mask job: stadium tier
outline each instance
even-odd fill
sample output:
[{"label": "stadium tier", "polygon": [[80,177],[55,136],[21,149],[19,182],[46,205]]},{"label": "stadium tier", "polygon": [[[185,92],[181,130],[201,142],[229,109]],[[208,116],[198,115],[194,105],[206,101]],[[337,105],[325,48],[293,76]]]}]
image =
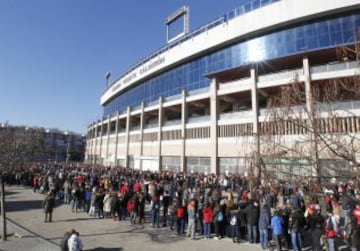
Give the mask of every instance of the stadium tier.
[{"label": "stadium tier", "polygon": [[103,118],[90,124],[87,132],[86,163],[110,166],[123,166],[144,170],[211,173],[235,173],[258,176],[262,173],[273,175],[280,170],[279,175],[320,175],[320,167],[350,167],[350,159],[340,158],[329,149],[329,145],[339,148],[341,144],[348,146],[352,136],[360,134],[360,104],[358,95],[360,42],[360,0],[249,0],[234,10],[172,40],[130,69],[108,86],[101,96],[100,102],[104,109]]}]

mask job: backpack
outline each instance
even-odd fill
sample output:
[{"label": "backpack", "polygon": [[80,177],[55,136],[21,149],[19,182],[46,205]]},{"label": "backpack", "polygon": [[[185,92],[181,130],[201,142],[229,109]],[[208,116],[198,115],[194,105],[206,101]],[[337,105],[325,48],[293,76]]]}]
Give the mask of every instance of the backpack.
[{"label": "backpack", "polygon": [[222,211],[220,210],[217,215],[217,220],[218,222],[222,222],[224,219],[224,217]]},{"label": "backpack", "polygon": [[135,202],[131,200],[130,200],[127,205],[127,209],[130,213],[131,212],[135,209]]},{"label": "backpack", "polygon": [[332,217],[330,217],[327,221],[326,232],[326,236],[329,238],[335,238],[337,234],[334,228],[334,225]]},{"label": "backpack", "polygon": [[183,207],[179,207],[177,210],[177,217],[179,218],[183,218],[185,215],[184,208]]},{"label": "backpack", "polygon": [[230,222],[230,225],[235,226],[237,223],[237,219],[236,215],[232,215]]}]

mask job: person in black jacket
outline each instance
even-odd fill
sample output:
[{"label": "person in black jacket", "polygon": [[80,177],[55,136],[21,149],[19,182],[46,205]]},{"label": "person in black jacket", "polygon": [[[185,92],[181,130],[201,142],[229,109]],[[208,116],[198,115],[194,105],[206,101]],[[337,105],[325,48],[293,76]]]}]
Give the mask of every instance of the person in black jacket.
[{"label": "person in black jacket", "polygon": [[52,216],[53,210],[55,206],[55,199],[53,193],[54,192],[48,192],[48,194],[44,200],[42,204],[43,210],[44,208],[45,217],[44,222],[52,222]]},{"label": "person in black jacket", "polygon": [[167,220],[168,208],[171,202],[171,198],[168,191],[165,191],[164,195],[163,196],[162,202],[163,210],[163,218],[162,216],[163,222],[163,227],[166,227],[167,223]]},{"label": "person in black jacket", "polygon": [[251,243],[257,243],[257,236],[258,228],[257,230],[258,225],[259,215],[259,206],[258,202],[254,201],[253,201],[249,203],[249,205],[245,208],[247,223],[248,237],[248,241]]},{"label": "person in black jacket", "polygon": [[301,234],[305,225],[305,218],[303,212],[299,209],[295,208],[292,204],[291,206],[292,210],[289,221],[289,227],[291,234],[291,238],[292,246],[294,251],[301,251],[302,249],[302,241]]}]

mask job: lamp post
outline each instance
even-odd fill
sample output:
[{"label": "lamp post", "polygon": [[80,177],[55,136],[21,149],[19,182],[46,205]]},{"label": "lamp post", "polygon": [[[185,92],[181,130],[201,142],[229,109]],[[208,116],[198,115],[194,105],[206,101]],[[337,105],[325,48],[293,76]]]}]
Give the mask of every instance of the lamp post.
[{"label": "lamp post", "polygon": [[69,150],[70,152],[70,135],[67,131],[64,133],[66,137],[66,155],[65,162],[68,163],[70,155]]}]

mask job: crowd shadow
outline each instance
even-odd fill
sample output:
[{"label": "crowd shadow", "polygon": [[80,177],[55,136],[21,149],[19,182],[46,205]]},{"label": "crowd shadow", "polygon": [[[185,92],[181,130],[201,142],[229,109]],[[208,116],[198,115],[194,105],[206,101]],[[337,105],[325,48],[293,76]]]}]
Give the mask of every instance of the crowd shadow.
[{"label": "crowd shadow", "polygon": [[30,200],[28,201],[6,201],[5,205],[6,207],[6,211],[9,212],[25,211],[29,210],[40,209],[42,208],[42,200]]},{"label": "crowd shadow", "polygon": [[7,191],[5,187],[5,197],[7,197],[7,198],[13,195],[19,194],[21,192],[12,191],[14,190],[10,191]]},{"label": "crowd shadow", "polygon": [[123,251],[124,249],[120,247],[121,248],[109,248],[101,247],[97,247],[93,249],[89,249],[85,251]]}]

